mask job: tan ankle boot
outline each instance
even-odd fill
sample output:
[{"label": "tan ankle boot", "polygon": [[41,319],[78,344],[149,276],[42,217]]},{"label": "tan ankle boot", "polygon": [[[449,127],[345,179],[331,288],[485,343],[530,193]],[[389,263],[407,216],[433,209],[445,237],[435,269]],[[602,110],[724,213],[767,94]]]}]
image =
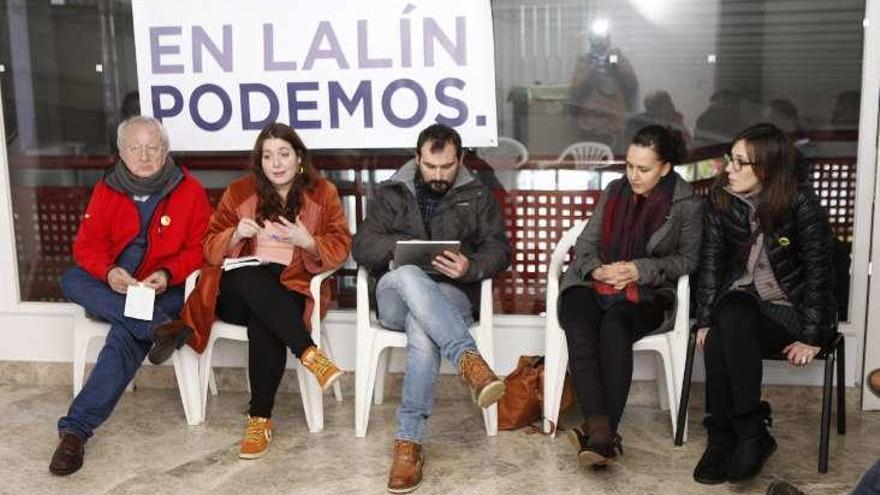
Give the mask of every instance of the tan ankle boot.
[{"label": "tan ankle boot", "polygon": [[424,458],[422,454],[422,446],[414,442],[402,440],[396,440],[393,455],[392,465],[390,470],[387,488],[390,493],[407,493],[413,491],[418,488],[422,480],[422,470],[424,462]]},{"label": "tan ankle boot", "polygon": [[303,365],[314,374],[322,390],[326,390],[331,387],[336,380],[342,375],[342,371],[319,349],[315,346],[309,346],[302,354],[300,359]]},{"label": "tan ankle boot", "polygon": [[499,400],[504,395],[505,389],[505,385],[503,381],[498,378],[478,352],[471,350],[467,350],[462,354],[460,364],[459,372],[471,389],[473,398],[480,408],[485,408],[490,406]]}]

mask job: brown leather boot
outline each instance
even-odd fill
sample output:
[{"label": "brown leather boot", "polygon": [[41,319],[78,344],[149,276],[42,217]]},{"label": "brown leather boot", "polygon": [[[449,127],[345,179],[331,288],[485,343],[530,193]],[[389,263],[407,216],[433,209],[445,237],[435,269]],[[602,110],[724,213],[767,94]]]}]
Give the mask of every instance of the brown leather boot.
[{"label": "brown leather boot", "polygon": [[171,357],[175,350],[179,349],[192,338],[194,331],[181,320],[172,320],[155,328],[154,333],[154,342],[148,354],[148,358],[151,363],[155,365],[161,364]]},{"label": "brown leather boot", "polygon": [[473,399],[482,409],[490,406],[502,398],[505,391],[505,385],[503,381],[498,378],[478,352],[474,350],[467,350],[461,356],[459,372],[471,389]]},{"label": "brown leather boot", "polygon": [[582,427],[583,432],[586,438],[586,443],[583,448],[578,454],[580,464],[586,466],[604,466],[616,460],[618,452],[622,452],[620,437],[611,430],[608,416],[590,416],[586,420]]},{"label": "brown leather boot", "polygon": [[79,470],[83,466],[84,448],[84,440],[78,436],[70,433],[64,433],[51,459],[49,469],[52,474],[59,476],[64,476],[69,475]]},{"label": "brown leather boot", "polygon": [[880,368],[874,370],[869,374],[868,378],[868,382],[869,388],[875,395],[880,396]]},{"label": "brown leather boot", "polygon": [[402,440],[396,440],[394,449],[393,458],[387,489],[391,493],[408,493],[415,490],[419,487],[422,480],[422,470],[424,462],[424,458],[422,454],[422,446],[414,442]]}]

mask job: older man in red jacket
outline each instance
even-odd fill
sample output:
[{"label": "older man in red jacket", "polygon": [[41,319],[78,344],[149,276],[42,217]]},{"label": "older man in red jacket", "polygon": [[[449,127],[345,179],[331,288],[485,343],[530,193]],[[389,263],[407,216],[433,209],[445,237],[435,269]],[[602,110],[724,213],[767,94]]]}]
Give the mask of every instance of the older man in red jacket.
[{"label": "older man in red jacket", "polygon": [[[206,194],[201,184],[168,156],[168,138],[160,122],[150,117],[137,116],[120,123],[118,134],[120,160],[107,170],[95,187],[73,246],[76,266],[63,275],[61,286],[67,298],[84,307],[88,314],[111,322],[111,329],[94,368],[82,390],[74,399],[67,414],[57,422],[61,441],[51,460],[50,471],[57,475],[70,475],[82,466],[85,442],[109,415],[146,356],[154,363],[162,362],[191,338],[192,330],[173,323],[184,303],[183,284],[187,276],[203,262],[201,238],[212,212]],[[135,319],[123,315],[128,287],[139,284],[154,289],[156,294],[152,320]]]}]

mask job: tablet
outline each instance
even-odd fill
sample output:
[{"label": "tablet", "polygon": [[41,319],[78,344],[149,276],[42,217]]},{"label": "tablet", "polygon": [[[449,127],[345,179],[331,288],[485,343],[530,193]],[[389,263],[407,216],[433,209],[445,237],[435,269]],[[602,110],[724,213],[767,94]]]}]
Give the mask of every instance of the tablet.
[{"label": "tablet", "polygon": [[448,250],[456,253],[460,252],[460,241],[438,241],[416,240],[408,240],[404,241],[397,241],[394,253],[393,263],[395,267],[407,265],[415,265],[430,273],[437,273],[432,264],[433,259],[438,255]]}]

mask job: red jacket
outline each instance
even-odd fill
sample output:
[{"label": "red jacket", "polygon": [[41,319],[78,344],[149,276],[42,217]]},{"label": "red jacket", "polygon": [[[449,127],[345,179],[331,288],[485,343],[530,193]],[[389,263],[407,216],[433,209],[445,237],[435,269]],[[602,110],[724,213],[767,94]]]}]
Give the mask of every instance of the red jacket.
[{"label": "red jacket", "polygon": [[[150,221],[144,258],[134,278],[141,280],[160,268],[168,269],[172,275],[168,286],[183,284],[187,276],[204,262],[201,240],[212,212],[204,187],[184,169],[184,177],[174,189],[160,200]],[[106,280],[107,273],[124,248],[139,234],[140,221],[137,207],[131,197],[111,188],[102,179],[95,186],[85,214],[73,244],[73,252],[76,263],[98,280]]]}]

